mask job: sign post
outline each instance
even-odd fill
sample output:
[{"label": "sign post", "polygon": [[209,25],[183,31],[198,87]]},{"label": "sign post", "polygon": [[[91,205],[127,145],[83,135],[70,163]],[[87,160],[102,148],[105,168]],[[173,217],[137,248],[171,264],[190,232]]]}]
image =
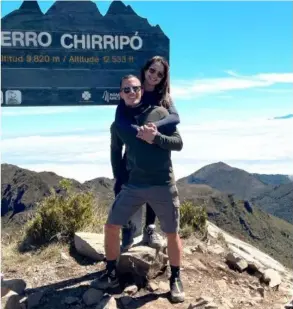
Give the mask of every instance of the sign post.
[{"label": "sign post", "polygon": [[119,83],[122,76],[128,74],[140,75],[140,70],[147,60],[156,55],[164,56],[169,62],[169,40],[159,26],[151,26],[146,19],[137,15],[130,6],[126,6],[120,1],[113,1],[106,14],[102,16],[94,2],[88,1],[56,1],[44,15],[40,9],[37,1],[24,1],[18,10],[13,11],[2,19],[1,42],[2,51],[1,58],[2,70],[1,107],[30,106],[48,106],[115,105],[119,104]]}]

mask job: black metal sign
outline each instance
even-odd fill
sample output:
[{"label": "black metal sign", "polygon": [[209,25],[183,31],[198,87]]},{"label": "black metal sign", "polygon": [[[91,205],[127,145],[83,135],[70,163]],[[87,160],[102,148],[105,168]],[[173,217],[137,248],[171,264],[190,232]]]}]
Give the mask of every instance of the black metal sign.
[{"label": "black metal sign", "polygon": [[156,55],[161,55],[169,61],[169,39],[163,32],[159,26],[151,26],[146,19],[137,15],[130,6],[126,6],[120,1],[113,1],[110,6],[105,16],[101,15],[95,3],[88,0],[83,1],[56,1],[44,15],[40,9],[37,1],[24,1],[18,10],[13,11],[2,19],[1,40],[2,53],[1,58],[2,69],[1,106],[60,106],[83,105],[116,105],[119,101],[119,83],[122,76],[128,74],[135,74],[139,76],[141,68],[148,59]]}]

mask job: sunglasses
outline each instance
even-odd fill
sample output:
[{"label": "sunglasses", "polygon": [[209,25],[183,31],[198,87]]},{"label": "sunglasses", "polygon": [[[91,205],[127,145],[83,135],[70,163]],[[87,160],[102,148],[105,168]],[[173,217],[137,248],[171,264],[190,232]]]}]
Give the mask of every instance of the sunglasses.
[{"label": "sunglasses", "polygon": [[149,69],[148,69],[151,74],[153,74],[157,73],[157,78],[158,76],[161,80],[164,76],[164,74],[160,72],[159,72],[156,70],[150,67]]},{"label": "sunglasses", "polygon": [[135,86],[131,87],[127,87],[121,88],[121,92],[122,91],[126,94],[128,94],[132,91],[135,93],[139,92],[141,90],[141,86]]}]

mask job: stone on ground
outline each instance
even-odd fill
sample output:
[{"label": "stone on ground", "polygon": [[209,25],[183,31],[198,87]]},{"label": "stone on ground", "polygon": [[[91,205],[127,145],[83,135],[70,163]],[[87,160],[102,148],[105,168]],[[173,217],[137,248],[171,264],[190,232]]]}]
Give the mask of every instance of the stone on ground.
[{"label": "stone on ground", "polygon": [[226,255],[226,260],[229,265],[241,272],[243,272],[248,266],[248,265],[247,261],[242,258],[235,253],[228,253],[227,257]]},{"label": "stone on ground", "polygon": [[77,232],[74,236],[74,241],[75,247],[78,253],[91,259],[97,261],[103,261],[105,255],[104,246],[104,234],[91,233],[81,232]]},{"label": "stone on ground", "polygon": [[158,255],[156,250],[146,246],[138,246],[131,248],[128,252],[122,253],[120,257],[118,262],[117,267],[118,272],[123,273],[129,273],[150,279],[156,277],[167,265],[168,257],[160,251]]},{"label": "stone on ground", "polygon": [[279,273],[272,269],[266,269],[263,275],[263,281],[267,284],[272,288],[279,286],[281,283],[281,275],[280,277]]}]

